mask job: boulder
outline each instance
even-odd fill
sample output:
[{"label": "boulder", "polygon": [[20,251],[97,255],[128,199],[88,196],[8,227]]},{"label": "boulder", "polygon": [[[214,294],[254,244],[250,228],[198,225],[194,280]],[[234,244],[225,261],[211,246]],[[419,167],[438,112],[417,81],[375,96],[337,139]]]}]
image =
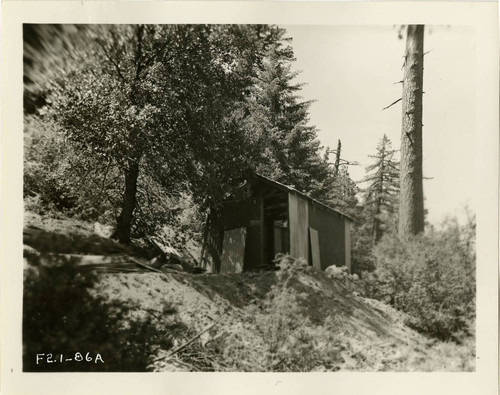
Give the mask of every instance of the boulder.
[{"label": "boulder", "polygon": [[95,222],[93,226],[93,233],[104,238],[110,238],[114,231],[113,227],[109,225],[105,225],[98,222]]},{"label": "boulder", "polygon": [[40,252],[34,248],[28,245],[24,244],[23,247],[23,256],[26,257],[32,256],[36,256],[40,255]]},{"label": "boulder", "polygon": [[328,266],[325,270],[325,274],[330,278],[334,279],[343,280],[346,278],[347,274],[347,269],[344,265],[344,267],[338,267],[334,265],[330,265],[332,266]]}]

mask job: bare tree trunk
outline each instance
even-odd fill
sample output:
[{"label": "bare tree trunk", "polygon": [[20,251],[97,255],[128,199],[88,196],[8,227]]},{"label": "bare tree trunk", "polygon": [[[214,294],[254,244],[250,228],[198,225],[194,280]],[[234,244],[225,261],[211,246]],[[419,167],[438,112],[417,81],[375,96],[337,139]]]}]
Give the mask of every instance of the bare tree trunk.
[{"label": "bare tree trunk", "polygon": [[139,160],[130,160],[128,169],[125,172],[125,187],[121,211],[117,221],[116,229],[112,237],[121,243],[130,244],[131,225],[133,217],[133,213],[136,206],[137,181],[139,173]]},{"label": "bare tree trunk", "polygon": [[338,178],[337,177],[339,173],[340,162],[341,152],[341,141],[339,138],[336,154],[336,158],[334,168],[334,178]]},{"label": "bare tree trunk", "polygon": [[402,104],[403,111],[402,118],[401,148],[400,191],[398,233],[403,239],[424,231],[423,183],[422,170],[422,105],[423,83],[423,49],[424,25],[408,25],[407,32]]},{"label": "bare tree trunk", "polygon": [[382,145],[380,172],[379,185],[379,189],[377,193],[378,197],[376,203],[375,213],[373,227],[373,245],[374,247],[381,238],[380,219],[379,217],[381,213],[382,200],[382,196],[384,192],[384,178],[385,168],[386,146],[384,141],[383,147]]}]

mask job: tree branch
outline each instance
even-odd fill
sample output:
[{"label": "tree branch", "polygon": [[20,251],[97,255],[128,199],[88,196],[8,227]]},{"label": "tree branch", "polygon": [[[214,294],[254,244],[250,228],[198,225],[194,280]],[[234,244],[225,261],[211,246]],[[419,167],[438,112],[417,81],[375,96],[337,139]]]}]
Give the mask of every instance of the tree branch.
[{"label": "tree branch", "polygon": [[201,336],[201,335],[209,330],[217,324],[219,322],[215,322],[202,330],[186,342],[181,345],[170,352],[165,356],[157,359],[152,362],[157,362],[166,359],[170,358],[170,357],[183,349],[193,342],[195,340]]},{"label": "tree branch", "polygon": [[118,63],[113,60],[113,59],[107,51],[102,43],[98,40],[96,40],[98,45],[99,45],[110,62],[112,63],[116,70],[118,74],[118,75],[122,81],[122,83],[123,83],[127,82],[122,73]]},{"label": "tree branch", "polygon": [[387,109],[391,107],[403,99],[401,98],[399,98],[388,106],[383,108],[382,111]]}]

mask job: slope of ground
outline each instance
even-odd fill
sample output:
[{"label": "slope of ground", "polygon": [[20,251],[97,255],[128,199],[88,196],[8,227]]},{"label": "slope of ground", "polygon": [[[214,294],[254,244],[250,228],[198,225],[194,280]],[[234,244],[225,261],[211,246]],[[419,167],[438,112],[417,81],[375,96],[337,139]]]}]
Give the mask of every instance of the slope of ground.
[{"label": "slope of ground", "polygon": [[169,358],[161,359],[170,353],[159,351],[154,367],[155,371],[182,370],[266,371],[334,371],[343,370],[366,371],[454,371],[474,370],[474,356],[472,346],[437,342],[417,333],[404,325],[399,313],[379,302],[362,298],[349,291],[338,281],[327,278],[323,273],[310,268],[292,266],[280,272],[208,275],[139,273],[102,275],[97,291],[112,298],[159,314],[165,301],[172,303],[178,310],[180,319],[195,333],[210,328],[188,347]]},{"label": "slope of ground", "polygon": [[[176,320],[183,323],[184,333],[174,339],[172,347],[164,350],[159,344],[150,359],[149,370],[160,371],[467,371],[474,370],[474,342],[462,345],[438,342],[421,335],[403,324],[403,315],[381,302],[363,298],[345,287],[342,282],[308,266],[302,261],[284,257],[280,263],[281,270],[274,272],[227,274],[158,273],[149,271],[121,273],[99,273],[92,292],[124,307],[128,312],[124,325],[139,318],[154,317],[155,325],[166,325]],[[50,232],[60,231],[68,225],[57,222],[51,222]],[[176,316],[163,314],[166,305],[174,307]],[[80,239],[91,238],[90,229],[85,228],[85,233],[80,233]],[[79,253],[94,253],[84,242],[85,249]],[[103,241],[97,243],[99,251],[108,244]]]}]

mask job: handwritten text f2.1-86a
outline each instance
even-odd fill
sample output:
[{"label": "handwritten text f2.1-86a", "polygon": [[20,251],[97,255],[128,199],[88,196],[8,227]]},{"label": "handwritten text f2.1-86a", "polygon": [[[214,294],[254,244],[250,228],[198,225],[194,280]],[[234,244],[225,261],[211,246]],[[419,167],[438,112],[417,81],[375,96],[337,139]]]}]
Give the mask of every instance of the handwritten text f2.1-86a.
[{"label": "handwritten text f2.1-86a", "polygon": [[67,355],[61,354],[56,354],[48,353],[46,354],[42,353],[36,354],[36,365],[40,364],[49,363],[47,364],[56,363],[75,362],[98,363],[104,363],[102,357],[98,352],[94,357],[89,351],[84,355],[79,352],[75,352],[77,353]]}]

